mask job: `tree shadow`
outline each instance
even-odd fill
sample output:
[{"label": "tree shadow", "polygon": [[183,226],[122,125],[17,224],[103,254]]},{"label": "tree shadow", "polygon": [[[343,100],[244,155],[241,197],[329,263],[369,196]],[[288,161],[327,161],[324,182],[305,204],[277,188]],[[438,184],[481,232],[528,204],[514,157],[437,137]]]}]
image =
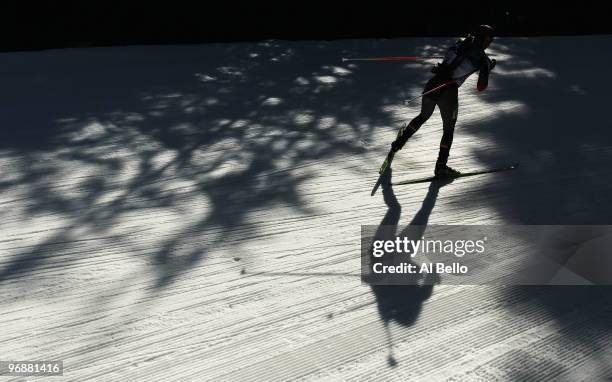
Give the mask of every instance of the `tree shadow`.
[{"label": "tree shadow", "polygon": [[[10,208],[25,199],[23,217],[34,218],[56,214],[101,234],[119,224],[125,214],[148,209],[183,209],[199,193],[206,196],[203,216],[166,243],[152,259],[160,265],[170,262],[182,240],[199,231],[214,229],[222,234],[242,225],[253,236],[258,225],[244,222],[252,212],[278,205],[290,205],[305,214],[309,211],[298,190],[300,183],[310,178],[308,173],[292,174],[294,168],[343,153],[358,154],[364,150],[355,136],[368,136],[375,126],[389,122],[372,95],[354,104],[354,108],[368,105],[362,114],[340,106],[341,98],[333,96],[334,92],[346,93],[351,72],[325,63],[339,61],[338,51],[324,45],[303,44],[296,48],[274,42],[210,46],[200,51],[197,47],[137,47],[127,50],[112,48],[12,54],[6,57],[7,72],[35,74],[28,78],[5,78],[3,125],[13,127],[0,130],[0,154],[12,166],[0,177],[0,192],[18,191],[18,197],[5,200]],[[9,265],[0,271],[0,282],[16,272],[27,272],[45,264],[45,257],[30,251],[19,255],[16,250]],[[207,246],[186,251],[185,264],[195,264],[203,258]],[[50,246],[60,237],[71,236],[71,227],[58,237],[40,242],[41,249]],[[320,108],[319,97],[331,97],[330,103]],[[165,285],[169,279],[161,270],[159,285]],[[336,135],[338,128],[350,134],[339,139]],[[231,242],[233,238],[220,236],[218,240]],[[87,176],[77,176],[79,170],[88,171]],[[189,187],[173,186],[188,181]],[[376,122],[364,127],[371,117]],[[25,90],[38,87],[36,93]]]},{"label": "tree shadow", "polygon": [[[504,198],[486,198],[488,204],[495,208],[506,221],[521,224],[608,224],[612,211],[610,200],[612,186],[603,180],[607,178],[612,154],[609,143],[612,133],[607,124],[607,102],[602,92],[609,80],[600,78],[598,63],[610,59],[610,54],[605,47],[612,46],[612,39],[606,36],[587,37],[556,37],[532,39],[501,39],[495,50],[504,55],[492,75],[491,88],[479,96],[481,102],[492,107],[489,117],[471,121],[462,130],[461,134],[468,134],[483,142],[491,142],[496,149],[475,148],[472,153],[478,161],[485,164],[501,160],[522,163],[521,172],[510,177],[500,178],[487,184],[487,192],[503,192]],[[580,57],[596,55],[597,59],[585,61]],[[474,205],[477,200],[468,200],[468,206]],[[571,56],[562,52],[572,51]]]},{"label": "tree shadow", "polygon": [[[513,371],[517,378],[532,380],[541,378],[543,370],[558,378],[575,378],[572,373],[576,373],[573,369],[586,360],[591,363],[588,372],[584,370],[579,377],[599,378],[612,375],[612,364],[608,353],[609,343],[612,326],[612,304],[610,304],[610,286],[569,286],[515,286],[506,288],[503,293],[531,306],[531,314],[538,314],[554,322],[556,329],[554,335],[544,336],[532,346],[540,349],[544,348],[548,351],[541,357],[533,357],[533,353],[528,349],[516,349],[515,354],[517,359],[522,358],[529,359],[529,367]],[[576,359],[570,363],[559,362],[558,357],[570,351]],[[511,306],[508,313],[512,316]]]},{"label": "tree shadow", "polygon": [[[0,270],[0,286],[14,288],[23,295],[46,286],[36,274],[57,268],[69,269],[83,259],[101,253],[126,253],[147,270],[124,277],[144,278],[150,294],[159,293],[204,263],[220,242],[236,253],[244,252],[247,241],[271,235],[261,223],[267,209],[287,208],[304,217],[316,211],[299,188],[315,175],[309,166],[349,155],[363,155],[361,140],[371,141],[377,127],[398,126],[397,116],[386,108],[404,98],[409,90],[419,91],[428,73],[405,70],[405,65],[378,67],[366,64],[341,65],[339,57],[384,52],[438,51],[431,47],[409,41],[274,43],[215,45],[200,47],[149,47],[93,49],[10,54],[3,57],[0,128],[0,225],[5,252]],[[483,148],[474,150],[474,157],[484,163],[505,160],[525,165],[513,178],[498,177],[464,200],[467,210],[484,203],[512,222],[524,224],[606,223],[611,213],[609,171],[611,130],[602,122],[607,120],[606,80],[596,64],[609,58],[608,37],[582,39],[499,40],[497,51],[503,53],[491,91],[481,99],[500,113],[485,121],[473,122],[463,130],[483,142],[492,142],[496,152]],[[382,321],[408,326],[417,321],[423,302],[432,294],[433,286],[373,288]],[[427,224],[441,185],[432,183],[422,206],[407,229],[411,235]],[[397,225],[402,211],[391,187],[382,190],[388,209],[381,225]],[[99,292],[118,297],[127,283],[123,279],[109,283]],[[523,107],[518,114],[499,106],[507,104]],[[533,304],[545,310],[547,304],[534,296]],[[70,279],[59,280],[65,290],[73,288]],[[603,60],[583,60],[599,53]],[[21,225],[43,229],[22,231]],[[416,84],[407,91],[405,83]]]},{"label": "tree shadow", "polygon": [[[0,123],[7,128],[0,129],[0,210],[3,250],[0,266],[0,286],[16,296],[39,296],[48,292],[51,278],[57,297],[89,286],[90,260],[103,262],[113,258],[124,258],[131,266],[105,275],[88,312],[75,312],[75,316],[109,317],[105,311],[137,284],[145,284],[143,301],[121,317],[122,323],[139,318],[172,285],[200,267],[223,246],[225,252],[249,256],[249,242],[273,237],[262,220],[271,210],[285,208],[302,217],[318,212],[300,189],[316,175],[313,166],[345,156],[362,155],[376,128],[396,127],[398,118],[384,108],[404,96],[404,82],[419,83],[425,77],[415,71],[409,81],[397,81],[408,76],[403,65],[388,66],[383,74],[373,65],[341,64],[341,56],[398,45],[383,41],[364,48],[361,42],[310,42],[290,43],[267,41],[251,44],[80,49],[10,54],[3,57]],[[113,316],[106,322],[95,322],[117,331]],[[406,49],[421,49],[415,42]],[[43,272],[50,277],[36,277]]]},{"label": "tree shadow", "polygon": [[[474,157],[483,164],[504,160],[521,163],[521,171],[514,173],[512,177],[498,177],[465,192],[476,192],[475,198],[464,198],[463,207],[469,211],[484,202],[508,223],[515,224],[578,225],[609,224],[612,213],[612,183],[607,180],[610,174],[612,131],[607,120],[608,101],[605,95],[610,79],[601,77],[599,63],[610,61],[612,40],[609,36],[591,36],[589,37],[553,37],[533,39],[501,39],[492,46],[501,55],[491,81],[492,87],[480,96],[482,101],[497,111],[484,118],[471,122],[461,129],[479,142],[487,142],[496,149],[477,148],[473,150]],[[564,334],[555,346],[576,346],[600,360],[602,367],[612,368],[602,357],[601,349],[604,345],[600,334],[609,332],[612,325],[612,286],[524,286],[507,288],[508,295],[522,295],[533,310],[550,316]],[[572,312],[581,315],[583,321],[577,321]],[[535,374],[526,379],[538,379]],[[592,57],[585,61],[582,57]]]}]

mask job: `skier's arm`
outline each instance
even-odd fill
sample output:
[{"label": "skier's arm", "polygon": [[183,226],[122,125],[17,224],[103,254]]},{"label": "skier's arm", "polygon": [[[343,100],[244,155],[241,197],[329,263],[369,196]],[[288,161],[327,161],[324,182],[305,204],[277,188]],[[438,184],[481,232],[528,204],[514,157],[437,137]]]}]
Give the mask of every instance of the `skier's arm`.
[{"label": "skier's arm", "polygon": [[488,79],[490,71],[494,68],[496,64],[495,59],[491,60],[486,56],[485,56],[481,65],[481,68],[479,72],[479,76],[477,86],[478,91],[483,91],[487,88],[488,84]]}]

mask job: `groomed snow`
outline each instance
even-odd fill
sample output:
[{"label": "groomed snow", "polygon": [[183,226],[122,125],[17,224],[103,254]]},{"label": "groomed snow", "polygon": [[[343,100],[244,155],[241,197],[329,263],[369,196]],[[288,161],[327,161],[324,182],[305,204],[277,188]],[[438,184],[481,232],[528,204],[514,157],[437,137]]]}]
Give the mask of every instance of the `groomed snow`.
[{"label": "groomed snow", "polygon": [[[64,360],[64,381],[347,380],[549,380],[554,381],[605,380],[612,377],[612,290],[607,287],[508,287],[439,285],[432,288],[375,288],[359,282],[360,226],[383,224],[609,224],[612,213],[612,134],[608,69],[612,56],[612,36],[579,37],[500,38],[490,47],[498,62],[486,91],[478,94],[473,77],[460,88],[460,109],[450,164],[463,169],[520,162],[516,171],[459,179],[447,185],[421,184],[381,188],[370,197],[380,165],[401,123],[417,115],[421,103],[402,104],[422,90],[432,62],[342,62],[341,58],[389,55],[439,55],[452,38],[289,42],[77,49],[0,54],[0,360]],[[441,134],[441,122],[438,111],[393,160],[393,180],[431,175]]]}]

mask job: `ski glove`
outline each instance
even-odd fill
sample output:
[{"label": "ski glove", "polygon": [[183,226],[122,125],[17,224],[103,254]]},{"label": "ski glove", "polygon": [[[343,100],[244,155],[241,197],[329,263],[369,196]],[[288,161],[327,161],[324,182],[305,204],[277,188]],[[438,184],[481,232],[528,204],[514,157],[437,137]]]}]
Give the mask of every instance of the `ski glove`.
[{"label": "ski glove", "polygon": [[477,83],[477,87],[478,91],[484,91],[488,86],[488,79],[490,71],[496,66],[496,60],[494,59],[488,59],[488,57],[487,56],[488,64],[489,65],[482,65],[479,74],[478,82]]}]

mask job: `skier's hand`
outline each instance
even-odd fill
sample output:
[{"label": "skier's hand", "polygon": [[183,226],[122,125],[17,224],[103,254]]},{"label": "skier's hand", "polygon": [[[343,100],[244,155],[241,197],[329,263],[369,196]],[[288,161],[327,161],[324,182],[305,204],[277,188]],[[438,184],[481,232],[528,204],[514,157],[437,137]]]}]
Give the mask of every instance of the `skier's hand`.
[{"label": "skier's hand", "polygon": [[490,67],[489,69],[490,71],[493,70],[493,69],[496,65],[496,61],[495,59],[491,59],[490,62]]}]

